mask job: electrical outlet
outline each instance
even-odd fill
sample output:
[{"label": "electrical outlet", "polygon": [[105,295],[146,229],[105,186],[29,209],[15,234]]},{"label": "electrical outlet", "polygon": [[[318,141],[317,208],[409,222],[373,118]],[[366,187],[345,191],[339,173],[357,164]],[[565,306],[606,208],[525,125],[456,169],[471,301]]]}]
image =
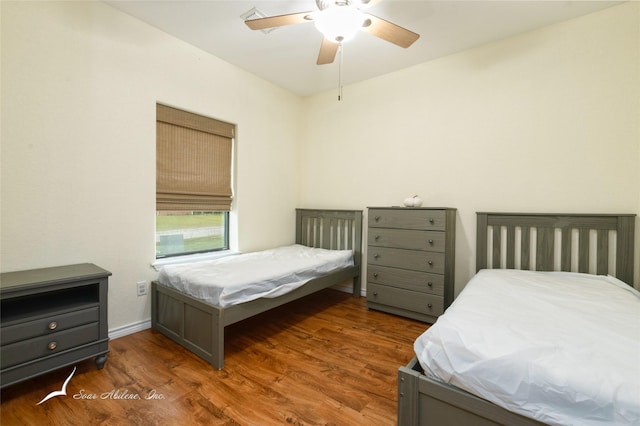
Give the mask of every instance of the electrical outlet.
[{"label": "electrical outlet", "polygon": [[145,281],[141,281],[137,282],[137,294],[138,296],[142,296],[147,294],[147,282]]}]

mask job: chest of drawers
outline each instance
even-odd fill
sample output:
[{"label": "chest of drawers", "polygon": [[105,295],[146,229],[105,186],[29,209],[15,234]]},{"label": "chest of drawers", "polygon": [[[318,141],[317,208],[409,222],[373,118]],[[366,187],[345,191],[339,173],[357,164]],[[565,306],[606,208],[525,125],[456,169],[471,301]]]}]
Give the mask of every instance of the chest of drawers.
[{"label": "chest of drawers", "polygon": [[4,387],[95,356],[98,369],[105,365],[108,348],[107,300],[109,272],[93,264],[78,264],[65,266],[13,272],[0,274],[0,385]]},{"label": "chest of drawers", "polygon": [[370,207],[368,215],[367,292],[367,304],[370,308],[433,323],[453,301],[455,261],[455,232],[456,208],[413,208],[391,207]]}]

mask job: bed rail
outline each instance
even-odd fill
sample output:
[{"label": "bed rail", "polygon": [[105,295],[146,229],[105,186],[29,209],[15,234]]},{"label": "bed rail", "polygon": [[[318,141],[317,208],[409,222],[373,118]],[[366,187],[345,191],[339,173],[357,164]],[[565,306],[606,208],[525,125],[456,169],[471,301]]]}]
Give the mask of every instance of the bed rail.
[{"label": "bed rail", "polygon": [[541,214],[519,213],[497,213],[477,212],[477,248],[476,269],[499,268],[547,271],[568,271],[612,275],[632,286],[634,271],[634,228],[635,214]]}]

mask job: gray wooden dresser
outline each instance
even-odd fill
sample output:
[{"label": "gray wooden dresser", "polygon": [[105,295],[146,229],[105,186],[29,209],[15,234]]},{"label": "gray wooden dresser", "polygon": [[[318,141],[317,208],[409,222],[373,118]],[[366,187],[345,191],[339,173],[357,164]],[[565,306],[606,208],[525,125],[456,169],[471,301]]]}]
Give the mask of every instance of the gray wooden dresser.
[{"label": "gray wooden dresser", "polygon": [[454,290],[456,209],[452,208],[370,207],[368,213],[367,293],[367,307],[431,323],[435,321],[453,301]]},{"label": "gray wooden dresser", "polygon": [[109,272],[95,265],[87,263],[56,267],[4,273],[0,274],[0,386],[4,387],[95,356],[95,363],[100,370],[107,360],[108,344],[107,301]]}]

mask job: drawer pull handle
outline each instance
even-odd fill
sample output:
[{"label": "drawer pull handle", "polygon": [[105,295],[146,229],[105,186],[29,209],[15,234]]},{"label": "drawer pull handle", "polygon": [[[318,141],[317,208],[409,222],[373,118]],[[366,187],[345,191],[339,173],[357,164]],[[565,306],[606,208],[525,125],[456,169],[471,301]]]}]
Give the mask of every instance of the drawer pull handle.
[{"label": "drawer pull handle", "polygon": [[374,254],[373,258],[374,257],[376,259],[378,259],[379,255],[380,254]]},{"label": "drawer pull handle", "polygon": [[428,263],[428,265],[433,266],[433,261],[430,260],[426,263]]},{"label": "drawer pull handle", "polygon": [[434,219],[432,218],[430,218],[428,219],[429,223],[433,224],[434,223]]},{"label": "drawer pull handle", "polygon": [[377,234],[374,238],[376,241],[379,240],[380,236],[378,235]]},{"label": "drawer pull handle", "polygon": [[375,290],[373,293],[374,296],[377,296],[378,294]]},{"label": "drawer pull handle", "polygon": [[51,330],[55,330],[57,327],[58,326],[57,322],[53,321],[48,324],[48,329]]},{"label": "drawer pull handle", "polygon": [[432,287],[433,285],[433,283],[432,282],[428,282],[427,285],[428,287]]},{"label": "drawer pull handle", "polygon": [[373,273],[374,278],[377,278],[378,277],[378,273]]},{"label": "drawer pull handle", "polygon": [[428,306],[427,307],[430,309],[432,308],[432,304],[430,303],[426,305]]},{"label": "drawer pull handle", "polygon": [[47,347],[48,347],[49,350],[55,350],[57,347],[57,343],[55,342],[50,342]]},{"label": "drawer pull handle", "polygon": [[427,242],[431,245],[435,244],[434,243],[434,240],[431,239]]},{"label": "drawer pull handle", "polygon": [[375,216],[374,220],[377,222],[379,221],[380,217],[381,216]]}]

